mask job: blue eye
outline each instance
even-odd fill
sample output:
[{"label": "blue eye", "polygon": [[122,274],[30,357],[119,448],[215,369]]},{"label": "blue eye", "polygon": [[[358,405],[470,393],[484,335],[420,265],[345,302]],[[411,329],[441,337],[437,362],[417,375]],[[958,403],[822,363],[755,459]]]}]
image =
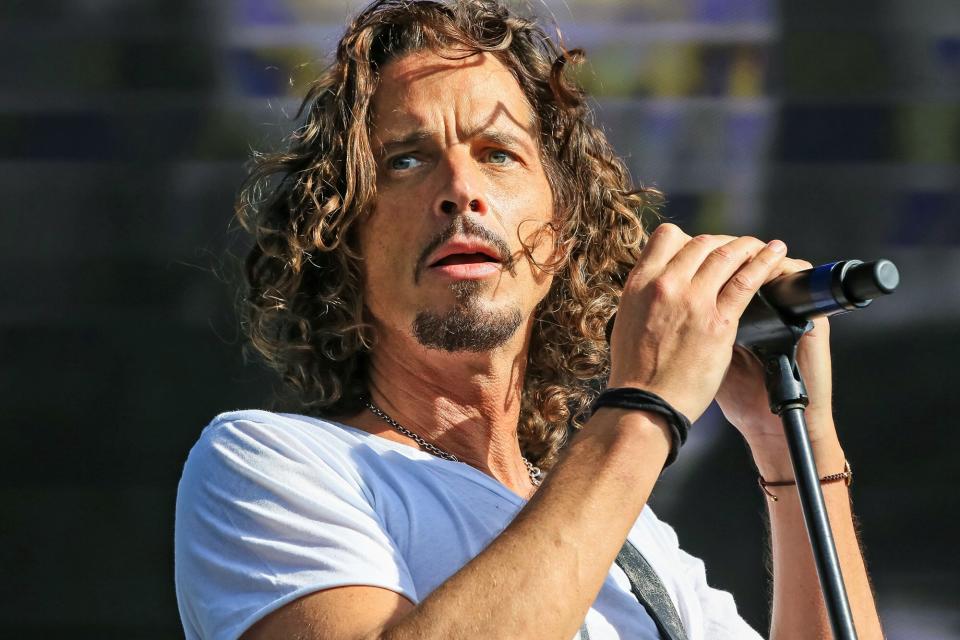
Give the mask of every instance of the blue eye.
[{"label": "blue eye", "polygon": [[504,151],[500,150],[492,150],[488,155],[488,159],[491,163],[496,164],[505,164],[509,163],[513,159],[510,154]]},{"label": "blue eye", "polygon": [[389,160],[390,169],[398,171],[404,171],[418,167],[421,163],[421,161],[411,155],[399,155]]}]

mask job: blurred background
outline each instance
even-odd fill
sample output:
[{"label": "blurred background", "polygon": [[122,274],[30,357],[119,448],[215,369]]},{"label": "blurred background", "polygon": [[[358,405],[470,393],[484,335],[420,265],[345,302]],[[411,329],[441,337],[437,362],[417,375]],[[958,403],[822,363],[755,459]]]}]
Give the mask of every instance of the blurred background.
[{"label": "blurred background", "polygon": [[[185,456],[204,425],[221,410],[265,406],[275,383],[256,363],[244,364],[231,284],[246,241],[231,226],[232,203],[250,149],[271,147],[288,130],[307,81],[321,69],[347,19],[362,4],[345,0],[4,0],[0,12],[0,407],[4,441],[0,479],[0,635],[22,638],[182,638],[173,590],[172,538],[175,490]],[[781,237],[795,254],[817,263],[844,258],[893,258],[904,280],[895,296],[833,322],[837,420],[855,475],[853,497],[882,614],[890,639],[960,638],[960,556],[953,546],[960,535],[954,364],[960,357],[960,10],[957,0],[813,0],[773,2],[758,0],[546,0],[533,10],[556,18],[570,46],[586,47],[590,62],[581,77],[596,97],[597,115],[637,181],[658,186],[668,194],[667,215],[690,231]],[[683,546],[706,560],[712,584],[733,591],[744,615],[761,631],[767,627],[767,580],[764,566],[763,501],[745,448],[715,410],[703,418],[679,463],[666,473],[652,500],[660,516],[676,526]]]}]

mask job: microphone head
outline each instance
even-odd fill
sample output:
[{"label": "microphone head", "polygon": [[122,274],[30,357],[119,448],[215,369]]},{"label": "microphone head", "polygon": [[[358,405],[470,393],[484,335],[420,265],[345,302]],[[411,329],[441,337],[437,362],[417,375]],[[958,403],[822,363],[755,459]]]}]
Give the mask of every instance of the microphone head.
[{"label": "microphone head", "polygon": [[846,296],[853,302],[860,303],[868,301],[880,295],[888,295],[894,292],[900,281],[899,271],[894,263],[886,259],[880,259],[876,261],[851,265],[842,276],[842,289]]}]

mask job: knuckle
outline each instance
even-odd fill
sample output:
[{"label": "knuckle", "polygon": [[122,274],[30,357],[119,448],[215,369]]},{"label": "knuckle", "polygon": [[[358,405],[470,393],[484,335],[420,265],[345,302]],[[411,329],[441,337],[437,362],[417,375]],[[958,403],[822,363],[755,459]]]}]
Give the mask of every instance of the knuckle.
[{"label": "knuckle", "polygon": [[671,278],[661,275],[653,280],[650,284],[655,298],[661,300],[672,299],[676,294],[676,285]]},{"label": "knuckle", "polygon": [[671,223],[661,223],[654,231],[652,235],[654,237],[668,237],[680,231],[679,227]]},{"label": "knuckle", "polygon": [[763,265],[769,268],[776,265],[782,261],[782,256],[768,252],[761,251],[753,258]]},{"label": "knuckle", "polygon": [[713,236],[706,234],[701,234],[692,238],[689,242],[704,246],[708,246],[712,245],[715,241]]},{"label": "knuckle", "polygon": [[714,249],[711,254],[714,259],[723,262],[729,262],[734,259],[735,254],[728,243]]},{"label": "knuckle", "polygon": [[735,291],[741,294],[747,294],[752,293],[755,287],[753,279],[742,272],[740,272],[731,277],[730,284]]}]

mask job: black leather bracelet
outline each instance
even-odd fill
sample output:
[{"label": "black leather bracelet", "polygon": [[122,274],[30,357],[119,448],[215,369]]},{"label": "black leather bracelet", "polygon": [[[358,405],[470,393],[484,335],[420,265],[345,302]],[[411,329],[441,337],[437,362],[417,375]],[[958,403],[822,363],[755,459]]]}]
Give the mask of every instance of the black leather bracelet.
[{"label": "black leather bracelet", "polygon": [[678,455],[680,447],[685,443],[690,427],[690,421],[681,413],[675,409],[661,397],[651,392],[642,389],[630,387],[621,387],[604,390],[591,405],[591,414],[600,408],[605,407],[656,412],[665,417],[671,432],[671,449],[664,465],[664,469],[674,462]]}]

